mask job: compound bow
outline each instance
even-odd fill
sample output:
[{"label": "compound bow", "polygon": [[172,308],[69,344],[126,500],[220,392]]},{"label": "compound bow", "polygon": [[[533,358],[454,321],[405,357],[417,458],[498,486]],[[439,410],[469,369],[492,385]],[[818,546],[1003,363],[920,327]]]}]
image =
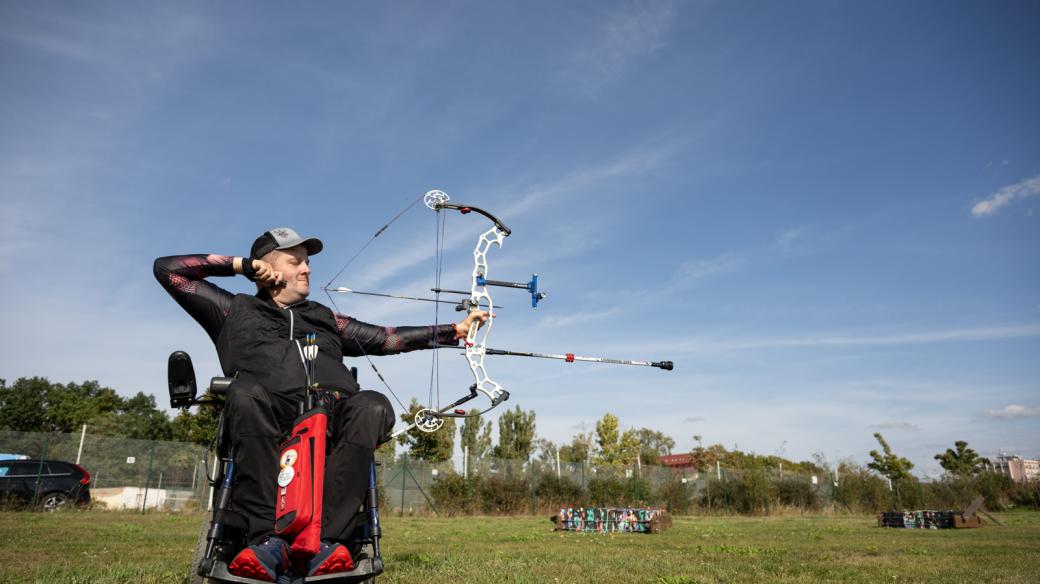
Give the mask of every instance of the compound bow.
[{"label": "compound bow", "polygon": [[[483,415],[509,398],[509,392],[487,374],[485,359],[486,355],[502,355],[560,359],[570,362],[578,361],[650,366],[668,370],[674,369],[671,361],[652,362],[576,356],[570,352],[564,355],[499,350],[487,347],[487,340],[493,327],[495,306],[489,291],[490,287],[505,287],[525,290],[530,294],[532,309],[547,295],[538,290],[538,273],[533,274],[527,283],[488,279],[489,269],[487,255],[492,246],[500,246],[512,232],[505,224],[488,211],[474,206],[451,203],[448,195],[441,190],[431,190],[404,209],[379,230],[347,263],[323,289],[335,305],[330,292],[349,293],[442,303],[456,304],[456,310],[472,312],[482,310],[489,314],[484,327],[471,326],[465,339],[465,357],[474,379],[468,394],[443,407],[435,408],[431,406],[419,409],[411,423],[393,433],[392,438],[416,428],[424,432],[434,432],[441,428],[446,418],[463,418]],[[473,263],[470,292],[440,288],[443,222],[438,231],[438,262],[436,286],[430,289],[439,296],[433,299],[358,291],[347,288],[330,288],[331,284],[362,251],[419,200],[438,214],[445,210],[453,210],[465,215],[476,213],[492,221],[492,226],[481,234],[473,251]],[[458,407],[480,395],[485,395],[490,401],[490,406],[478,413],[468,414]],[[379,379],[397,400],[403,409],[407,409],[365,352],[359,340],[354,338]],[[457,303],[439,299],[441,293],[469,294],[466,298]]]}]

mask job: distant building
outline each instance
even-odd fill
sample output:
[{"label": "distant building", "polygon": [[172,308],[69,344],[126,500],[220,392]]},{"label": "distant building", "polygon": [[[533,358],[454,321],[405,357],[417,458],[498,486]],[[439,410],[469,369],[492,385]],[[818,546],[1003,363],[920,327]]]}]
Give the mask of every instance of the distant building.
[{"label": "distant building", "polygon": [[91,489],[91,497],[93,502],[99,502],[104,504],[104,508],[108,510],[139,510],[143,508],[170,511],[181,511],[189,501],[194,501],[197,494],[190,490],[175,490],[134,487],[128,486]]},{"label": "distant building", "polygon": [[1025,460],[1018,456],[1005,454],[996,457],[991,461],[990,466],[995,473],[1009,477],[1012,481],[1020,483],[1040,481],[1040,461],[1034,460]]},{"label": "distant building", "polygon": [[695,471],[695,457],[688,453],[686,454],[682,454],[664,455],[659,457],[659,463],[664,466],[683,471],[688,470]]}]

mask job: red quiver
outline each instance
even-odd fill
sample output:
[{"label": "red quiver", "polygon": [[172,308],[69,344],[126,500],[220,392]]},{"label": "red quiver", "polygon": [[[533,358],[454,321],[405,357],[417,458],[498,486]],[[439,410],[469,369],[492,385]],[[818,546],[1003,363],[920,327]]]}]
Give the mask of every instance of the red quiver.
[{"label": "red quiver", "polygon": [[275,515],[275,533],[292,540],[290,554],[295,561],[307,560],[319,552],[322,523],[322,503],[325,467],[326,439],[328,412],[324,407],[317,406],[304,413],[296,419],[291,435],[280,447],[278,486]]}]

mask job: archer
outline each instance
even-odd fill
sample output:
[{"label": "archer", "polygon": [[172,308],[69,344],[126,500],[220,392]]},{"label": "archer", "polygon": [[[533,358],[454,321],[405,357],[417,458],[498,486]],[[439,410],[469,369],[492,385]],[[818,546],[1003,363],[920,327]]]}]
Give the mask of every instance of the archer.
[{"label": "archer", "polygon": [[[293,423],[298,404],[307,388],[307,364],[301,344],[308,335],[316,336],[318,355],[310,366],[314,383],[334,396],[327,453],[320,551],[307,564],[307,575],[339,573],[353,569],[353,560],[344,544],[358,518],[374,450],[387,437],[394,424],[393,406],[381,392],[362,391],[341,359],[365,354],[386,355],[456,344],[488,319],[488,312],[473,310],[460,323],[436,326],[385,327],[361,322],[307,299],[310,292],[309,257],[318,254],[324,246],[318,238],[303,238],[290,228],[274,228],[257,237],[247,258],[211,254],[162,257],[154,261],[154,275],[167,292],[203,327],[215,345],[224,375],[236,378],[228,392],[225,407],[229,438],[235,451],[236,481],[232,496],[233,506],[248,519],[249,543],[227,567],[235,575],[273,581],[289,569],[288,542],[274,534],[278,443]],[[257,284],[257,294],[233,294],[205,280],[211,277],[230,277],[240,273]]]}]

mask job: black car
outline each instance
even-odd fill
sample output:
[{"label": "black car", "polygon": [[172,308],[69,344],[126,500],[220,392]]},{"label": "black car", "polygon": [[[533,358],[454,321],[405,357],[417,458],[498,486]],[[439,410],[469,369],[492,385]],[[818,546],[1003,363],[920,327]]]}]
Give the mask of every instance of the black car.
[{"label": "black car", "polygon": [[42,510],[51,511],[70,505],[87,505],[90,501],[90,475],[88,471],[77,464],[53,460],[29,460],[0,460],[0,501],[18,505],[28,505],[35,501]]}]

